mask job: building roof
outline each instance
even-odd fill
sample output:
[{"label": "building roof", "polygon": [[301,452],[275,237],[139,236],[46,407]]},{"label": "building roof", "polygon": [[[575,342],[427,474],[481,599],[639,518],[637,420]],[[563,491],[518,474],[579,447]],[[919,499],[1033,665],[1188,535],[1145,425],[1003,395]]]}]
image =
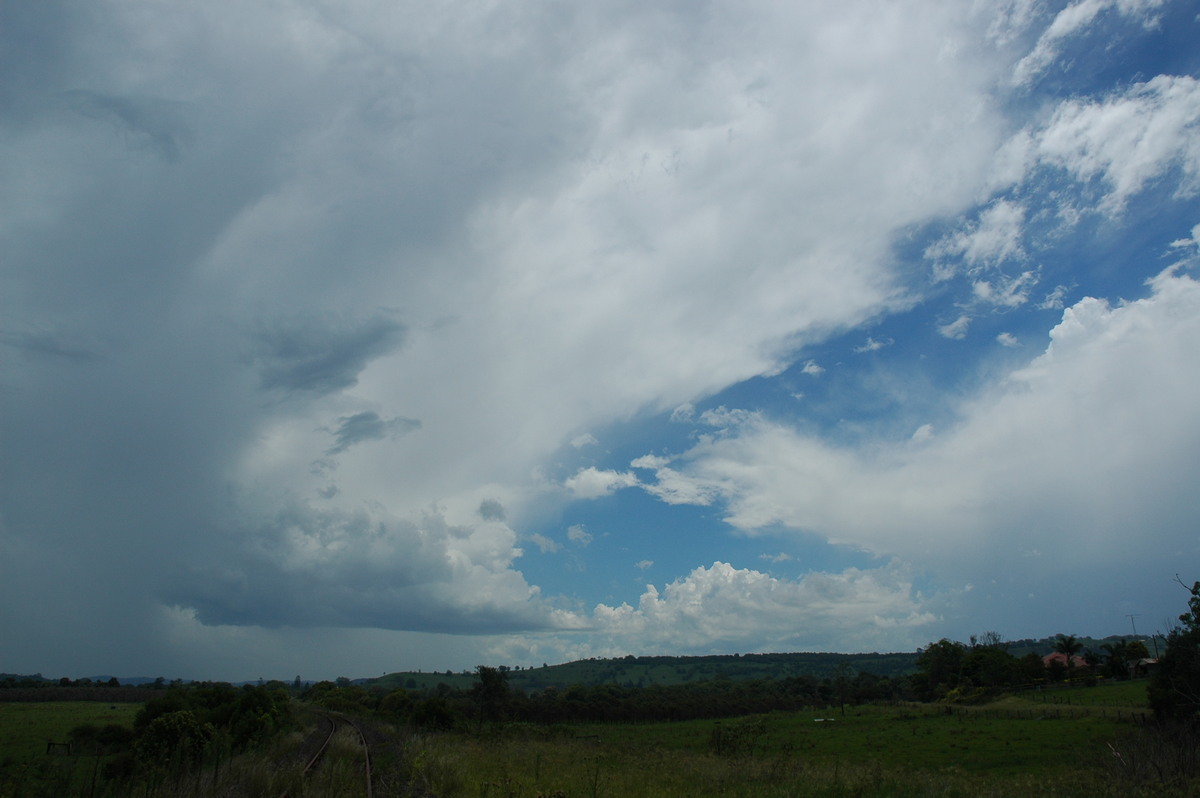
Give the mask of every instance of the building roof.
[{"label": "building roof", "polygon": [[[1060,652],[1054,652],[1043,657],[1042,660],[1044,665],[1049,667],[1054,661],[1068,667],[1067,656]],[[1069,665],[1078,668],[1088,667],[1087,663],[1082,657],[1074,656],[1070,658]]]}]

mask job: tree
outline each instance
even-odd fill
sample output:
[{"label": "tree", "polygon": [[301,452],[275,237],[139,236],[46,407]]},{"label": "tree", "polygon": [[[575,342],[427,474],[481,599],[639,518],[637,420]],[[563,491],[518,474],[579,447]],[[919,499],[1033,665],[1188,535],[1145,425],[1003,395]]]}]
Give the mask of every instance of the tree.
[{"label": "tree", "polygon": [[964,644],[944,638],[919,651],[917,663],[920,673],[916,674],[912,680],[914,686],[925,700],[941,696],[958,685],[961,672],[967,649]]},{"label": "tree", "polygon": [[496,668],[480,665],[476,670],[478,681],[473,688],[473,692],[478,703],[480,712],[480,721],[497,721],[502,720],[507,708],[509,696],[509,686],[507,680],[508,673],[507,668]]},{"label": "tree", "polygon": [[1008,645],[1004,640],[1002,635],[995,631],[986,631],[978,636],[971,636],[971,647],[997,648],[1003,650],[1007,650]]},{"label": "tree", "polygon": [[1054,646],[1055,651],[1064,655],[1066,660],[1066,667],[1069,674],[1073,672],[1075,665],[1075,658],[1082,649],[1084,645],[1073,635],[1068,635],[1058,634]]},{"label": "tree", "polygon": [[1127,643],[1127,651],[1130,658],[1135,661],[1150,658],[1150,654],[1143,641],[1139,640],[1134,640]]},{"label": "tree", "polygon": [[1149,703],[1159,719],[1194,720],[1200,715],[1200,582],[1195,582],[1189,589],[1188,611],[1179,616],[1180,625],[1169,632],[1166,639],[1166,650],[1152,679],[1148,691]]},{"label": "tree", "polygon": [[1123,639],[1113,643],[1108,643],[1101,645],[1101,650],[1105,652],[1104,663],[1107,674],[1117,679],[1126,680],[1130,678],[1130,659],[1128,642]]},{"label": "tree", "polygon": [[380,701],[379,712],[385,715],[397,719],[408,717],[412,712],[414,705],[413,697],[409,692],[403,689],[396,689],[389,693]]},{"label": "tree", "polygon": [[1016,670],[1017,678],[1022,682],[1028,684],[1035,684],[1044,681],[1047,675],[1046,668],[1042,659],[1037,653],[1031,651],[1017,661]]},{"label": "tree", "polygon": [[962,661],[962,677],[976,687],[991,688],[1003,687],[1020,680],[1017,674],[1017,660],[1002,647],[997,645],[977,645],[968,652]]},{"label": "tree", "polygon": [[1054,646],[1055,651],[1063,654],[1068,658],[1068,662],[1080,652],[1084,645],[1073,635],[1069,635],[1057,634]]}]

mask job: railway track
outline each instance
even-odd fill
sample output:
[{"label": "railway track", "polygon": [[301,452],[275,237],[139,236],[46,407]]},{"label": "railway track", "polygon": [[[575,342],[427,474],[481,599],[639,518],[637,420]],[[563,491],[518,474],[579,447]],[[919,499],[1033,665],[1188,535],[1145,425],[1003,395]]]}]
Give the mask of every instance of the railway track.
[{"label": "railway track", "polygon": [[[366,798],[373,798],[373,790],[370,751],[370,746],[360,726],[346,716],[330,713],[318,713],[322,725],[328,724],[329,729],[323,740],[304,766],[302,776],[307,782],[320,767],[339,729],[349,729],[353,738],[361,745],[363,765],[362,772]],[[289,793],[285,791],[279,798],[289,798]]]}]

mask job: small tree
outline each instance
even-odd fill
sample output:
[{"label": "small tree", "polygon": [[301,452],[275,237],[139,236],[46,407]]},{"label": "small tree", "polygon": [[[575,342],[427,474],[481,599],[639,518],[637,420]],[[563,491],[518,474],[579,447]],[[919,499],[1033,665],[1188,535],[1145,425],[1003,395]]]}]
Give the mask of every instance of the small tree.
[{"label": "small tree", "polygon": [[1162,719],[1193,720],[1200,714],[1200,582],[1195,582],[1189,589],[1188,611],[1179,616],[1181,625],[1170,631],[1166,639],[1166,650],[1148,688],[1148,698],[1156,716]]}]

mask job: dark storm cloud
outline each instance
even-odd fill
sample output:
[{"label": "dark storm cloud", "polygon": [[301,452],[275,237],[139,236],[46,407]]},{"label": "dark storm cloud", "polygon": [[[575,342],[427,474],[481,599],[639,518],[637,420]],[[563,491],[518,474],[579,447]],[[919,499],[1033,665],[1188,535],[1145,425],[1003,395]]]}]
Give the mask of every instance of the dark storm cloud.
[{"label": "dark storm cloud", "polygon": [[385,419],[373,411],[365,411],[354,415],[340,418],[338,427],[333,432],[336,443],[325,452],[330,455],[341,453],[355,444],[362,442],[397,437],[420,428],[421,424],[419,420],[400,417]]},{"label": "dark storm cloud", "polygon": [[185,118],[187,107],[184,103],[156,98],[123,97],[76,89],[64,93],[64,97],[70,107],[82,115],[111,124],[124,136],[129,146],[136,148],[147,147],[156,151],[167,160],[175,161],[194,136]]},{"label": "dark storm cloud", "polygon": [[0,330],[0,343],[22,351],[32,356],[78,362],[88,362],[98,359],[99,355],[91,349],[74,342],[65,337],[52,333],[17,332]]},{"label": "dark storm cloud", "polygon": [[256,334],[258,351],[255,359],[263,388],[322,395],[351,387],[357,383],[358,376],[370,361],[393,350],[403,341],[405,326],[388,315],[381,313],[363,320],[349,320],[328,317],[306,316],[260,328]]},{"label": "dark storm cloud", "polygon": [[165,604],[191,609],[202,624],[267,627],[370,627],[396,630],[471,633],[544,629],[550,626],[547,614],[529,601],[533,591],[512,571],[492,569],[469,563],[471,556],[460,547],[471,531],[448,523],[438,515],[428,515],[419,522],[371,516],[367,511],[349,512],[292,504],[256,528],[234,530],[234,534],[215,540],[204,561],[182,565],[160,597]]},{"label": "dark storm cloud", "polygon": [[9,122],[15,117],[14,111],[26,111],[37,102],[36,88],[47,83],[56,83],[73,61],[69,46],[71,31],[80,18],[62,8],[63,4],[54,0],[36,3],[0,3],[0,107]]},{"label": "dark storm cloud", "polygon": [[500,501],[493,499],[488,499],[481,502],[478,511],[481,518],[487,521],[504,521],[506,516],[503,506]]}]

